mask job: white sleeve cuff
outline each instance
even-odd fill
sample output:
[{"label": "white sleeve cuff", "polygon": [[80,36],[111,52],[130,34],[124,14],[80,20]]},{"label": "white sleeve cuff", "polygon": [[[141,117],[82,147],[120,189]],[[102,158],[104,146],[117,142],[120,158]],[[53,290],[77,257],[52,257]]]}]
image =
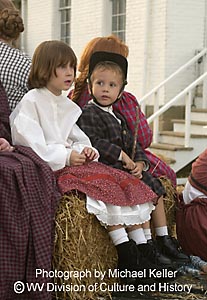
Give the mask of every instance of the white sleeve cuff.
[{"label": "white sleeve cuff", "polygon": [[67,152],[68,154],[66,158],[66,165],[69,166],[70,166],[70,158],[72,150],[73,149],[68,149],[67,147]]}]

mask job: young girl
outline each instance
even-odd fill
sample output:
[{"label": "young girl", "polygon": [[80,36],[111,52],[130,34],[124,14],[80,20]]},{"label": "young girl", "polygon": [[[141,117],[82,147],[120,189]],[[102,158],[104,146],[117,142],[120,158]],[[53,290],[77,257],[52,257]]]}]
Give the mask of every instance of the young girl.
[{"label": "young girl", "polygon": [[[163,201],[162,197],[165,191],[160,181],[147,172],[150,164],[144,152],[139,144],[134,147],[133,139],[131,133],[127,127],[125,119],[119,114],[113,111],[112,106],[120,99],[126,83],[127,73],[127,62],[125,57],[121,55],[109,52],[97,51],[91,57],[89,68],[89,87],[92,99],[93,99],[88,105],[83,108],[83,112],[79,119],[78,124],[81,128],[89,137],[93,146],[100,152],[100,161],[105,164],[128,172],[137,178],[142,179],[146,184],[150,186],[160,199],[157,206],[163,205]],[[166,253],[171,258],[182,263],[187,261],[188,257],[181,252],[168,236],[163,221],[163,226],[158,230],[156,225],[157,239],[158,243],[167,245],[167,249]],[[159,260],[166,264],[172,263],[167,257],[161,256],[157,251]],[[145,228],[145,232],[151,237],[150,228],[149,224]],[[135,156],[131,159],[133,151]],[[164,211],[164,207],[163,209],[157,211]],[[163,235],[161,231],[165,230]]]},{"label": "young girl", "polygon": [[[152,201],[156,201],[157,196],[150,188],[137,178],[128,173],[115,169],[95,161],[99,157],[96,149],[92,147],[89,139],[76,123],[81,114],[81,109],[73,102],[62,95],[62,90],[68,90],[74,79],[76,68],[76,57],[72,49],[66,44],[60,41],[45,41],[38,46],[33,57],[31,71],[29,77],[29,84],[32,89],[23,98],[11,115],[12,136],[14,144],[20,144],[31,147],[56,173],[60,189],[64,193],[76,189],[87,194],[87,208],[89,212],[95,214],[98,219],[107,229],[112,240],[118,251],[118,269],[138,270],[145,268],[159,268],[159,266],[148,262],[146,258],[153,255],[153,251],[149,245],[144,243],[145,239],[142,224],[150,219],[150,215],[154,207]],[[136,244],[143,246],[144,251],[140,251]]]}]

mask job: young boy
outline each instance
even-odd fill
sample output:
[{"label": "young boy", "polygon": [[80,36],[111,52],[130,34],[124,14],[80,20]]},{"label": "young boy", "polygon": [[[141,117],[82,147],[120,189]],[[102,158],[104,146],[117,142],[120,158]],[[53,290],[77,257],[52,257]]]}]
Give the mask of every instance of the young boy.
[{"label": "young boy", "polygon": [[[158,195],[159,199],[156,211],[158,222],[154,224],[158,242],[163,252],[173,260],[179,261],[182,263],[188,261],[188,257],[179,250],[168,235],[165,214],[163,204],[163,195],[165,191],[160,181],[154,177],[147,171],[149,167],[149,162],[142,149],[138,144],[134,144],[133,138],[127,126],[124,118],[112,110],[112,105],[119,100],[126,84],[127,72],[127,62],[126,58],[118,54],[100,51],[94,53],[91,57],[89,67],[88,84],[92,99],[88,105],[83,108],[83,112],[79,119],[78,124],[81,128],[89,137],[94,147],[99,150],[100,156],[99,161],[105,164],[125,171],[142,180]],[[160,263],[169,264],[171,263],[170,259],[160,253],[155,249],[157,252],[157,258]],[[146,238],[151,243],[151,236],[149,222],[145,229],[146,234]],[[134,157],[132,158],[132,152],[134,152]]]}]

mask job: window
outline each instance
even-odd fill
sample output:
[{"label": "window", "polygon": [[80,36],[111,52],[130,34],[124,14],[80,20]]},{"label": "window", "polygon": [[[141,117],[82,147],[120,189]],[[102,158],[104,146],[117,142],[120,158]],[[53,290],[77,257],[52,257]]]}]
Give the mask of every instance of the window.
[{"label": "window", "polygon": [[68,44],[70,44],[70,36],[71,18],[71,0],[60,0],[60,9],[59,7],[60,12],[61,28],[60,35],[60,39]]},{"label": "window", "polygon": [[112,0],[112,33],[116,35],[121,39],[124,41],[125,41],[125,36],[126,18],[126,0]]}]

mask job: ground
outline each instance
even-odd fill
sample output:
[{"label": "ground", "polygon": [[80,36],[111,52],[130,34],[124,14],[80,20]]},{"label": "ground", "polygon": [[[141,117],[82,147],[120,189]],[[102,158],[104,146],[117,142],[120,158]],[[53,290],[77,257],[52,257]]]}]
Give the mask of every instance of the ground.
[{"label": "ground", "polygon": [[[141,293],[137,292],[129,293],[120,293],[114,294],[112,299],[115,300],[130,300],[134,299],[139,300],[163,300],[167,299],[178,300],[182,299],[183,300],[196,300],[207,299],[207,275],[202,275],[198,277],[186,276],[182,276],[174,282],[170,282],[169,285],[166,285],[166,289],[167,291],[167,287],[172,289],[176,288],[176,286],[181,290],[187,290],[184,292],[185,291],[169,292],[149,292]],[[188,289],[191,288],[191,290],[189,294]],[[191,287],[192,284],[192,289]]]}]

